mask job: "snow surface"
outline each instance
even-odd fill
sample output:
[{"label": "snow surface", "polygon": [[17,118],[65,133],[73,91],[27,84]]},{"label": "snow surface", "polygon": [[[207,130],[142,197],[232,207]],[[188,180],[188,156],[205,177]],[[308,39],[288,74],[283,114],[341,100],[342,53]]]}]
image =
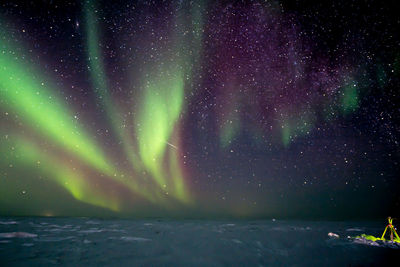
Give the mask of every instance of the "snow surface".
[{"label": "snow surface", "polygon": [[[396,260],[400,250],[395,246],[388,246],[381,242],[368,242],[360,239],[346,238],[364,233],[374,235],[380,235],[385,225],[377,222],[322,222],[266,220],[262,221],[237,221],[183,220],[179,221],[167,220],[103,220],[84,218],[0,218],[0,266],[25,265],[46,266],[55,264],[72,266],[83,265],[164,266],[309,266],[384,265]],[[328,236],[328,233],[335,233],[341,237]]]}]

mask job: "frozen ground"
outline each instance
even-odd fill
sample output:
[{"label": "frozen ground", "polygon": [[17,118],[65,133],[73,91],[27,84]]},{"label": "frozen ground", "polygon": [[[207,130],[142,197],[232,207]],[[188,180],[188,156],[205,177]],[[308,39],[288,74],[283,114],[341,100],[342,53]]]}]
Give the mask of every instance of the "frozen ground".
[{"label": "frozen ground", "polygon": [[[0,218],[0,266],[46,266],[50,265],[89,266],[95,265],[146,266],[297,266],[381,266],[395,261],[400,253],[399,249],[388,247],[383,244],[374,244],[346,238],[364,233],[375,235],[380,235],[385,226],[384,222],[343,222],[273,221],[269,220],[261,221],[205,221],[139,220],[104,220],[84,218],[26,218]],[[340,238],[327,235],[330,233],[338,234]]]}]

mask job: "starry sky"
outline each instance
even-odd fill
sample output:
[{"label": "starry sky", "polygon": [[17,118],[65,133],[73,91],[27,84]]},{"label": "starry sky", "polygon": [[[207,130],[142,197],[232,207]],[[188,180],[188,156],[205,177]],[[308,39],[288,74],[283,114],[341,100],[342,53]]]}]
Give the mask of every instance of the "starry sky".
[{"label": "starry sky", "polygon": [[395,1],[150,1],[5,1],[0,4],[0,215],[152,217],[235,218],[270,218],[355,219],[397,216],[400,209],[399,181],[399,144],[400,18]]}]

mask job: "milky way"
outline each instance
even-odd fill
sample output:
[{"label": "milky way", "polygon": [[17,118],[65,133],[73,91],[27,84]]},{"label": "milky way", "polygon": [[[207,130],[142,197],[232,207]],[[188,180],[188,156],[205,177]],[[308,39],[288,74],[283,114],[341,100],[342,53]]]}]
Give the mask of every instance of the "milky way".
[{"label": "milky way", "polygon": [[391,7],[373,1],[314,4],[268,1],[254,1],[246,3],[202,1],[167,1],[163,3],[143,1],[120,1],[116,3],[66,1],[62,3],[38,3],[31,7],[26,4],[4,3],[0,10],[0,214],[12,215],[184,216],[223,216],[372,217],[399,209],[400,200],[396,191],[398,166],[399,117],[398,90],[400,55],[398,29],[400,20]]}]

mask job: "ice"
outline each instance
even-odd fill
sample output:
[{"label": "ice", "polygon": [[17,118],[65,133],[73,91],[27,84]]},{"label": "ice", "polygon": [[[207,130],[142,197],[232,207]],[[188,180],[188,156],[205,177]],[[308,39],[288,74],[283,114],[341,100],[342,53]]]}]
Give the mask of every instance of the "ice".
[{"label": "ice", "polygon": [[138,237],[136,237],[124,236],[119,239],[126,241],[131,241],[144,242],[151,241],[151,240],[146,238]]},{"label": "ice", "polygon": [[48,236],[46,237],[41,237],[37,239],[35,239],[35,241],[42,242],[58,242],[70,240],[75,239],[77,238],[74,236]]},{"label": "ice", "polygon": [[97,225],[101,223],[98,221],[88,220],[90,221],[86,221],[86,224],[90,224]]},{"label": "ice", "polygon": [[[114,265],[129,266],[350,266],[365,266],[378,265],[383,266],[398,257],[397,244],[378,242],[370,243],[365,240],[344,237],[359,235],[358,231],[353,234],[349,229],[362,229],[366,233],[377,236],[381,233],[386,225],[373,222],[358,223],[346,222],[303,221],[265,220],[252,221],[240,220],[183,220],[179,221],[169,220],[114,220],[79,218],[22,218],[0,218],[2,222],[13,221],[18,224],[0,224],[0,265],[9,266],[47,266],[51,264],[74,266],[91,265],[110,266]],[[340,237],[329,236],[329,232]]]},{"label": "ice", "polygon": [[11,232],[7,233],[0,233],[0,238],[33,238],[38,236],[35,234],[24,232]]},{"label": "ice", "polygon": [[363,237],[357,237],[359,238],[354,238],[353,241],[354,243],[366,245],[370,246],[383,247],[394,249],[400,249],[400,243],[391,241],[382,241],[380,240],[374,241],[366,239]]},{"label": "ice", "polygon": [[224,224],[220,226],[226,227],[230,227],[235,226],[235,224],[229,223],[228,224]]},{"label": "ice", "polygon": [[377,247],[381,246],[375,241],[368,240],[364,238],[355,238],[354,241],[354,243],[361,244],[369,245],[374,246],[379,246]]},{"label": "ice", "polygon": [[328,236],[334,238],[339,238],[339,235],[331,232],[330,233],[329,231]]},{"label": "ice", "polygon": [[0,225],[13,225],[18,224],[16,221],[0,221]]},{"label": "ice", "polygon": [[83,230],[79,231],[79,233],[91,234],[92,233],[99,233],[104,231],[103,229],[95,228],[91,228],[93,229]]},{"label": "ice", "polygon": [[346,231],[351,232],[360,232],[365,230],[358,228],[348,228],[350,229],[346,229]]}]

